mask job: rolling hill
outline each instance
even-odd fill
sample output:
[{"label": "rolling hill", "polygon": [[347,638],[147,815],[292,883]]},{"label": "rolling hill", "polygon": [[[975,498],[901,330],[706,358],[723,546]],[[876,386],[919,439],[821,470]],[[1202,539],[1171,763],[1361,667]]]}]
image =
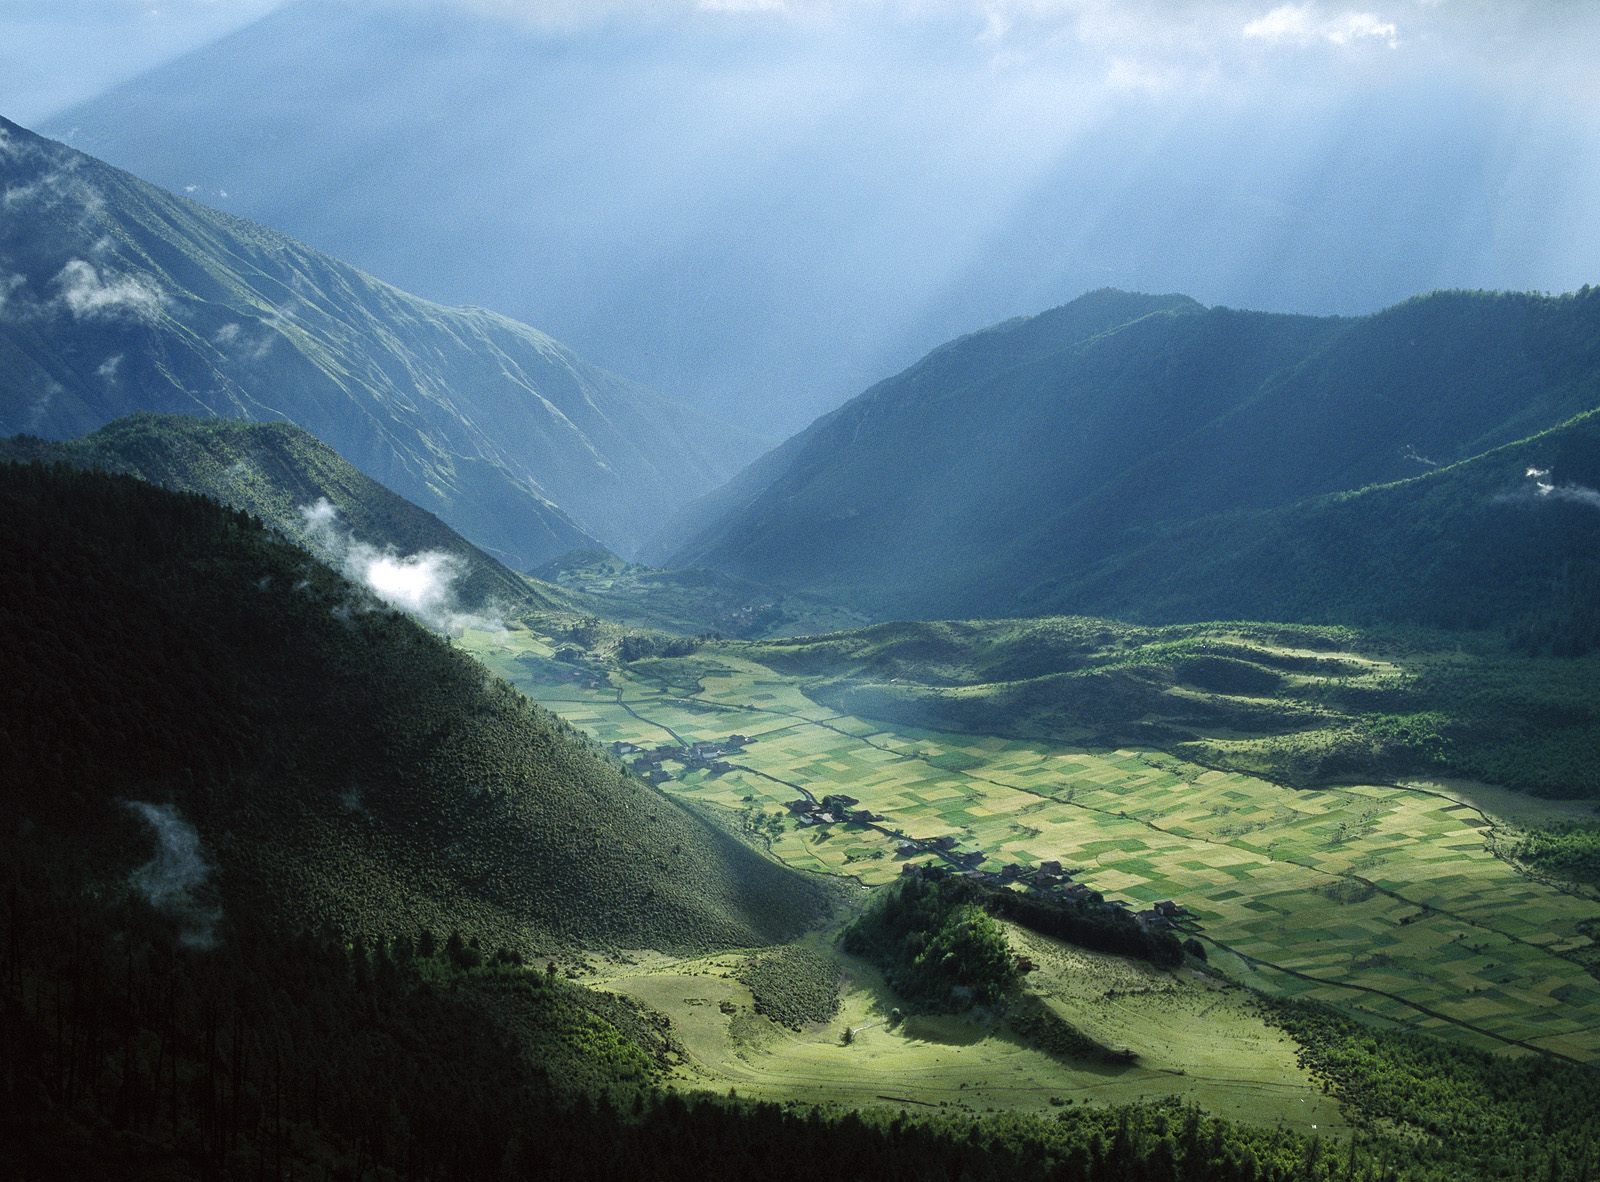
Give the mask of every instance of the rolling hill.
[{"label": "rolling hill", "polygon": [[421,927],[455,931],[522,953],[596,947],[683,949],[756,945],[790,937],[823,913],[827,890],[772,863],[644,784],[474,662],[237,511],[121,476],[31,465],[0,465],[0,618],[7,633],[0,752],[8,833],[25,833],[67,875],[92,883],[122,881],[148,857],[153,831],[197,874],[164,897],[196,940],[225,927],[235,912],[284,932],[313,927],[376,937]]},{"label": "rolling hill", "polygon": [[[1152,542],[1230,515],[1261,513],[1450,467],[1564,423],[1600,402],[1600,291],[1565,297],[1440,293],[1358,320],[1284,317],[1099,291],[1046,315],[1003,325],[954,342],[825,417],[682,514],[662,542],[674,565],[709,565],[742,577],[822,594],[882,616],[964,616],[1092,610],[1118,616],[1187,614],[1177,593],[1166,610],[1148,601],[1138,580],[1116,578],[1116,564]],[[1292,618],[1305,607],[1219,581],[1177,561],[1163,581],[1204,587],[1205,614]],[[1356,589],[1359,605],[1329,610],[1383,618],[1415,618],[1378,588]],[[1229,553],[1197,540],[1187,553],[1226,567]],[[1546,588],[1560,566],[1555,558],[1537,563],[1527,580]],[[1090,597],[1076,588],[1097,569],[1107,572]],[[1526,492],[1498,460],[1507,497]],[[1506,591],[1506,602],[1531,606],[1523,589]]]},{"label": "rolling hill", "polygon": [[540,332],[482,308],[451,309],[421,300],[274,232],[154,187],[89,157],[0,119],[0,180],[8,214],[0,226],[0,432],[70,438],[138,410],[295,422],[331,446],[358,469],[442,518],[472,541],[520,570],[599,541],[626,552],[639,544],[663,511],[715,486],[754,450],[750,442],[641,387],[592,367]]}]

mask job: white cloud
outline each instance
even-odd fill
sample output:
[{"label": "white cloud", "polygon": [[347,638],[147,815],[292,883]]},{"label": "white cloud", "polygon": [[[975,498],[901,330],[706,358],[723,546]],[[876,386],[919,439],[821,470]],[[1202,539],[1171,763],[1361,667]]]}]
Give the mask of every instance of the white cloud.
[{"label": "white cloud", "polygon": [[180,922],[180,940],[187,946],[204,949],[215,946],[215,924],[222,917],[216,908],[197,899],[196,892],[204,888],[211,870],[204,856],[199,835],[192,824],[184,820],[173,805],[131,801],[124,804],[148,825],[156,840],[156,850],[151,860],[134,870],[129,883],[157,910]]},{"label": "white cloud", "polygon": [[432,550],[403,555],[392,548],[380,548],[358,540],[341,524],[337,508],[324,496],[300,509],[307,543],[323,558],[339,567],[348,578],[364,587],[390,606],[404,611],[429,627],[455,636],[468,628],[496,628],[500,622],[482,614],[467,610],[460,604],[457,585],[466,572],[466,564],[458,555]]},{"label": "white cloud", "polygon": [[26,283],[25,277],[20,274],[11,274],[9,275],[0,275],[0,317],[4,316],[8,302],[10,302],[13,293],[18,292]]},{"label": "white cloud", "polygon": [[54,280],[60,300],[76,319],[134,319],[153,320],[159,315],[165,301],[159,287],[145,277],[131,275],[115,276],[103,273],[86,260],[75,259],[68,262]]},{"label": "white cloud", "polygon": [[1392,48],[1399,45],[1399,30],[1395,23],[1368,12],[1348,11],[1328,13],[1313,3],[1291,3],[1280,5],[1243,26],[1243,38],[1271,43],[1306,47],[1320,42],[1338,46],[1345,46],[1366,41],[1382,42]]},{"label": "white cloud", "polygon": [[117,354],[107,358],[96,370],[97,376],[109,384],[115,383],[121,365],[124,359],[124,354]]}]

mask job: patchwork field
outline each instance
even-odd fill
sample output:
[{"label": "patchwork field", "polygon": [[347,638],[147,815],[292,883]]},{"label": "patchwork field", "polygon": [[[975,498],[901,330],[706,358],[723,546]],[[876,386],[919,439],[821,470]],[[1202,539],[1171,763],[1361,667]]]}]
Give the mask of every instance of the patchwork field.
[{"label": "patchwork field", "polygon": [[[551,643],[526,631],[469,634],[471,650],[533,697],[599,739],[643,745],[720,740],[737,731],[752,740],[721,774],[667,764],[672,794],[738,811],[787,864],[878,884],[899,874],[895,835],[956,837],[963,849],[981,849],[990,870],[1010,861],[1060,860],[1090,887],[1136,907],[1172,897],[1193,911],[1210,957],[1237,978],[1279,994],[1310,996],[1496,1050],[1540,1049],[1586,1063],[1600,1059],[1600,988],[1580,961],[1594,949],[1582,927],[1600,917],[1596,902],[1530,880],[1493,855],[1487,842],[1496,794],[1458,785],[1357,785],[1315,790],[1292,790],[1248,775],[1207,769],[1161,752],[1128,748],[1103,750],[895,728],[828,710],[805,697],[793,680],[726,649],[607,670],[607,682],[589,689],[553,660]],[[801,828],[783,809],[803,791],[815,796],[844,791],[884,818],[878,825],[840,824]]]}]

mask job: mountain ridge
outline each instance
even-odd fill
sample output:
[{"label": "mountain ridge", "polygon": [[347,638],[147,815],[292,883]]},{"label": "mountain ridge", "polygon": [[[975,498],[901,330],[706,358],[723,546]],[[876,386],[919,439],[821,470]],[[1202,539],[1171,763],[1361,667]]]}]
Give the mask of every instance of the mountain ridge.
[{"label": "mountain ridge", "polygon": [[[1068,611],[1139,616],[1139,587],[1104,585],[1093,603],[1031,593],[1040,586],[1069,588],[1083,575],[1182,525],[1230,513],[1263,512],[1444,467],[1548,429],[1600,404],[1600,296],[1590,289],[1564,297],[1438,292],[1364,318],[1308,318],[1173,303],[1011,364],[993,345],[1020,331],[1015,321],[954,341],[820,420],[682,514],[666,537],[670,565],[707,565],[747,578],[824,595],[875,615],[930,618]],[[1096,292],[1045,316],[1101,306],[1123,294]],[[1257,615],[1281,619],[1266,602]]]},{"label": "mountain ridge", "polygon": [[600,542],[625,551],[637,545],[660,510],[718,482],[751,447],[745,436],[587,364],[543,333],[483,309],[450,309],[413,296],[263,227],[159,189],[99,161],[0,119],[0,176],[10,213],[0,232],[0,354],[7,376],[0,390],[0,431],[72,437],[136,409],[298,422],[367,474],[444,519],[474,542],[521,569]]}]

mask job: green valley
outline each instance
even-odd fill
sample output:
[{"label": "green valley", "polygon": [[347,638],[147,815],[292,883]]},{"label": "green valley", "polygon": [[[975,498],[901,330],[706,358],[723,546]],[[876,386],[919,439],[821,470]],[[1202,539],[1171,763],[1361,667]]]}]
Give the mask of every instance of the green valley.
[{"label": "green valley", "polygon": [[[527,693],[604,742],[665,753],[643,765],[670,793],[723,811],[787,864],[874,885],[894,880],[907,858],[902,841],[917,840],[913,860],[951,860],[982,851],[970,865],[996,874],[1006,865],[1057,862],[1090,888],[1137,911],[1169,898],[1185,907],[1213,965],[1272,994],[1317,999],[1483,1049],[1544,1052],[1586,1063],[1599,1058],[1600,993],[1589,970],[1598,958],[1588,929],[1596,915],[1594,900],[1526,877],[1495,853],[1503,829],[1500,798],[1455,781],[1355,782],[1299,789],[1185,758],[1153,744],[1104,747],[1071,741],[962,734],[848,713],[808,697],[798,679],[762,663],[764,646],[710,645],[689,655],[593,666],[562,677],[552,641],[530,630],[468,635],[468,646]],[[805,824],[787,805],[840,793],[881,819]],[[1373,658],[1324,647],[1319,660],[1367,665]],[[697,743],[724,744],[735,733],[749,741],[695,757],[683,750]],[[1587,804],[1548,807],[1571,817],[1593,816]],[[948,855],[931,844],[953,838]]]}]

